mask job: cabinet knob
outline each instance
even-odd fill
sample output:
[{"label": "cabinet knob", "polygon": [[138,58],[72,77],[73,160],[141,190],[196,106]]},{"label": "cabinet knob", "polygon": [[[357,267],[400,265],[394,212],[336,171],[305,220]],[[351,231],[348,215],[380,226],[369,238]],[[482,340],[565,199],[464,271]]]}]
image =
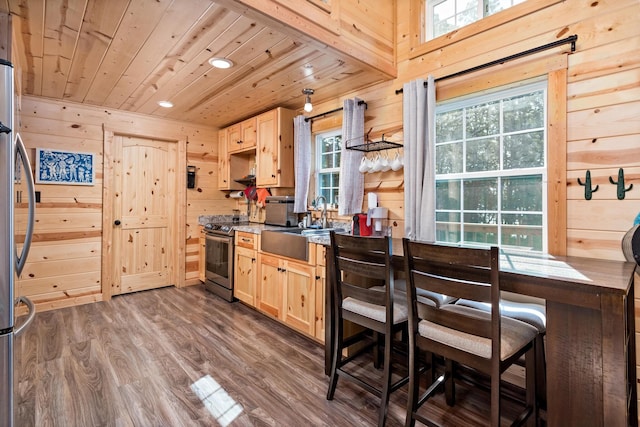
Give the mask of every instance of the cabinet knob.
[{"label": "cabinet knob", "polygon": [[121,225],[121,221],[119,220],[115,220],[114,223],[115,226],[117,226]]}]

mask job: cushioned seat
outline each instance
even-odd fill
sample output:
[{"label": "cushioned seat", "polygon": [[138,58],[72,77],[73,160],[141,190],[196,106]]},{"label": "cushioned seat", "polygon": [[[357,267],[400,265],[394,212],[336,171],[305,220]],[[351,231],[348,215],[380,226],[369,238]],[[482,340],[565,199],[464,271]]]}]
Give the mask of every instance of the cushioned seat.
[{"label": "cushioned seat", "polygon": [[[541,304],[517,302],[501,299],[500,303],[501,315],[522,321],[535,327],[543,335],[546,331],[546,307]],[[456,301],[456,305],[466,306],[487,312],[491,312],[491,304],[482,302],[474,301],[466,299],[460,299]]]},{"label": "cushioned seat", "polygon": [[[450,304],[455,302],[457,298],[437,293],[422,289],[416,290],[417,294],[418,302],[425,304],[431,305],[430,301],[434,303],[436,307],[439,307],[446,304]],[[395,290],[406,294],[406,283],[407,283],[405,279],[395,279]]]}]

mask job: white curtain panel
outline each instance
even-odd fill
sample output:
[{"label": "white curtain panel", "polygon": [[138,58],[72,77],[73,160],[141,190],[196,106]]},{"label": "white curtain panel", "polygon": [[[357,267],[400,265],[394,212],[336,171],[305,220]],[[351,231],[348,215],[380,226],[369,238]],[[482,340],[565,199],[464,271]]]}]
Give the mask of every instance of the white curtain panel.
[{"label": "white curtain panel", "polygon": [[309,187],[311,164],[311,120],[306,121],[304,115],[299,115],[294,118],[294,165],[295,185],[294,208],[294,213],[302,213],[307,211],[307,202]]},{"label": "white curtain panel", "polygon": [[433,77],[428,76],[426,88],[424,79],[418,79],[405,84],[403,88],[403,118],[404,140],[404,194],[405,216],[405,236],[410,239],[430,242],[435,241],[435,113],[435,85]]},{"label": "white curtain panel", "polygon": [[361,151],[346,149],[347,144],[352,145],[358,145],[364,143],[364,113],[367,106],[363,103],[358,104],[361,100],[357,98],[344,100],[343,111],[342,140],[342,144],[339,179],[339,204],[338,215],[351,215],[362,212],[362,208],[364,193],[364,175],[359,172],[359,166],[363,156]]}]

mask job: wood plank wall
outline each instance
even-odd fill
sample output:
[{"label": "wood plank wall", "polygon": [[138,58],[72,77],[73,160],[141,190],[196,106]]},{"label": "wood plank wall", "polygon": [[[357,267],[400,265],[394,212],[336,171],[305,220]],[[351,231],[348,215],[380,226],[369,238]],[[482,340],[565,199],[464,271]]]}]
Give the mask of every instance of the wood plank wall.
[{"label": "wood plank wall", "polygon": [[[567,0],[429,53],[411,59],[410,6],[412,0],[397,0],[397,35],[398,79],[346,95],[342,98],[314,106],[314,114],[341,106],[343,99],[358,96],[367,102],[365,129],[373,129],[372,136],[379,137],[382,133],[391,140],[402,141],[402,95],[394,94],[404,83],[431,73],[436,78],[576,34],[578,39],[576,52],[568,56],[567,114],[567,254],[571,255],[620,260],[624,258],[621,249],[621,239],[640,211],[640,29],[638,22],[640,3],[636,0]],[[403,177],[401,172],[367,174],[365,178],[366,190],[378,192],[382,206],[390,208],[390,218],[395,223],[394,238],[403,235]],[[625,200],[616,199],[616,186],[609,183],[609,177],[617,180],[618,168],[624,168],[626,187],[634,183],[634,188],[625,194]],[[586,170],[591,170],[593,185],[599,185],[599,189],[588,202],[584,197],[584,188],[576,183],[579,176],[584,183]],[[559,55],[568,49],[568,45],[537,56]],[[474,80],[474,75],[457,79],[463,83]],[[488,73],[484,85],[491,86],[492,73]],[[318,128],[332,128],[318,120]],[[482,83],[470,90],[482,90]]]},{"label": "wood plank wall", "polygon": [[[36,207],[37,211],[34,241],[27,264],[19,283],[18,293],[31,297],[41,310],[101,300],[102,296],[100,278],[102,222],[102,207],[103,127],[134,134],[187,140],[186,164],[197,166],[196,189],[187,189],[186,224],[186,283],[198,283],[198,243],[199,231],[197,220],[199,215],[217,213],[230,213],[235,204],[217,189],[217,129],[113,110],[94,108],[70,102],[60,102],[25,96],[22,100],[19,114],[21,135],[34,161],[35,148],[64,149],[96,153],[96,182],[94,186],[36,185],[36,191],[40,192],[41,200]],[[17,214],[18,224],[24,224],[24,211]]]}]

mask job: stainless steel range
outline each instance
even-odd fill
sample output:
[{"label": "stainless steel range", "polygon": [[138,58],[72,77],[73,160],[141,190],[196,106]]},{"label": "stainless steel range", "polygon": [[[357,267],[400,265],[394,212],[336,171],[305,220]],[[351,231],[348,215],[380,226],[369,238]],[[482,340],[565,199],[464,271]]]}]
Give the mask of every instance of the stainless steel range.
[{"label": "stainless steel range", "polygon": [[248,224],[248,222],[226,222],[222,223],[209,223],[204,226],[205,236],[205,285],[206,289],[215,294],[230,302],[234,302],[233,291],[234,253],[234,227]]}]

